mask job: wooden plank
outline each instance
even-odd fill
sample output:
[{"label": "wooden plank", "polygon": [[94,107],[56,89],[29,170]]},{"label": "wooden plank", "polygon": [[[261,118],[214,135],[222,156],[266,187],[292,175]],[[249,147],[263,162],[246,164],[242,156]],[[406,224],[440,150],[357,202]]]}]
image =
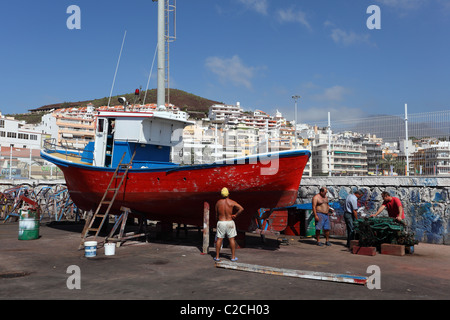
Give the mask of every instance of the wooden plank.
[{"label": "wooden plank", "polygon": [[225,261],[215,262],[215,266],[221,268],[260,273],[274,275],[286,276],[300,278],[318,280],[347,283],[365,285],[367,282],[367,277],[342,274],[329,273],[310,271],[295,270],[291,269],[276,268],[272,267],[255,265]]},{"label": "wooden plank", "polygon": [[210,209],[209,204],[210,203],[204,202],[204,207],[203,226],[203,249],[202,254],[207,254],[209,251],[209,237],[209,213]]},{"label": "wooden plank", "polygon": [[[115,223],[113,228],[110,233],[108,237],[105,238],[105,242],[116,242],[117,247],[120,247],[121,243],[131,239],[147,236],[148,232],[145,218],[141,216],[140,221],[139,232],[144,228],[145,233],[139,233],[133,232],[124,233],[125,231],[128,215],[131,211],[131,209],[123,206],[120,208],[123,212]],[[119,233],[115,238],[114,234],[118,228],[119,224],[121,225]]]}]

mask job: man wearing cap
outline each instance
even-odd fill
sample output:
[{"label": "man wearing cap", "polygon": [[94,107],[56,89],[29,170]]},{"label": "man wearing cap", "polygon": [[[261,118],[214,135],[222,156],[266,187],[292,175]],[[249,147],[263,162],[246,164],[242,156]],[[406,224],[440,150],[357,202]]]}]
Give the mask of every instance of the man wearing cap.
[{"label": "man wearing cap", "polygon": [[[237,261],[235,254],[236,245],[235,240],[237,233],[235,224],[233,220],[234,219],[243,212],[244,208],[235,201],[231,200],[229,197],[229,193],[228,189],[224,187],[221,191],[222,198],[216,203],[215,207],[217,223],[217,230],[216,257],[213,259],[216,261],[220,261],[219,255],[223,240],[226,235],[229,239],[232,256],[231,261]],[[234,209],[236,209],[236,213],[233,213]]]}]

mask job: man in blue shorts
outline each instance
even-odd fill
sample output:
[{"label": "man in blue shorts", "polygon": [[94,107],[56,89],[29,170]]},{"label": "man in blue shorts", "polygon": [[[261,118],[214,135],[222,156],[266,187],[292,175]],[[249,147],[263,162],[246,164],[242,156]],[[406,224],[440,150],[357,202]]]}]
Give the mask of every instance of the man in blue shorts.
[{"label": "man in blue shorts", "polygon": [[324,245],[320,241],[320,231],[323,229],[326,241],[325,243],[327,246],[331,246],[331,243],[329,241],[330,225],[330,221],[329,217],[330,211],[329,202],[327,196],[327,188],[323,186],[320,190],[319,194],[315,195],[312,200],[312,207],[315,218],[316,226],[316,235],[317,245],[322,246]]}]

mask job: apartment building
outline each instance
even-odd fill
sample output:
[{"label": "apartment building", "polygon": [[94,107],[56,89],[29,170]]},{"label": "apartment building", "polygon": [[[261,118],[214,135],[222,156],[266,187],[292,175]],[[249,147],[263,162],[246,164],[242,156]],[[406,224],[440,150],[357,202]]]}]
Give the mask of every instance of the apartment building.
[{"label": "apartment building", "polygon": [[450,141],[437,141],[433,144],[430,144],[423,147],[418,150],[412,154],[411,158],[413,165],[413,173],[417,175],[450,175]]},{"label": "apartment building", "polygon": [[[231,128],[224,127],[220,128],[217,124],[212,125],[203,121],[196,121],[196,124],[186,127],[183,132],[183,144],[180,148],[173,151],[174,156],[172,161],[185,164],[194,163],[209,163],[218,160],[242,157],[260,153],[272,152],[288,150],[292,149],[292,128],[287,128],[288,136],[279,135],[280,130],[273,130],[259,129],[252,126],[248,126],[241,124]],[[311,146],[308,139],[302,139],[299,142],[299,147],[311,150]],[[304,176],[311,176],[310,162],[309,161],[304,171]]]},{"label": "apartment building", "polygon": [[368,171],[367,158],[367,152],[366,147],[359,143],[355,143],[350,140],[338,140],[331,146],[333,170],[334,175],[355,175],[359,176],[363,175],[367,175]]},{"label": "apartment building", "polygon": [[58,109],[53,112],[53,115],[56,119],[56,124],[58,128],[58,135],[57,144],[65,144],[76,147],[81,148],[94,139],[95,131],[95,124],[94,109],[92,105],[88,105],[87,107],[73,108]]},{"label": "apartment building", "polygon": [[34,129],[31,125],[27,125],[24,121],[15,120],[13,118],[2,116],[0,112],[0,146],[5,147],[25,148],[30,149],[40,149],[42,145],[43,139],[47,136],[39,131]]},{"label": "apartment building", "polygon": [[278,126],[277,128],[277,120],[272,117],[266,113],[260,110],[257,110],[252,113],[246,113],[242,115],[241,122],[248,126],[257,128],[262,129],[266,129],[270,130],[275,129],[280,127]]},{"label": "apartment building", "polygon": [[44,139],[51,137],[39,130],[34,129],[32,125],[28,125],[23,121],[16,120],[12,118],[3,116],[0,114],[0,178],[3,179],[7,178],[12,179],[29,178],[34,174],[42,178],[41,172],[46,168],[40,161],[40,152]]},{"label": "apartment building", "polygon": [[264,140],[264,135],[260,135],[260,131],[253,127],[244,125],[240,125],[233,129],[228,129],[224,130],[220,141],[223,146],[223,154],[224,158],[232,158],[246,156],[258,153],[261,148],[265,149],[266,147],[260,143],[267,144],[267,140]]},{"label": "apartment building", "polygon": [[47,135],[47,139],[51,139],[56,142],[58,139],[58,133],[59,129],[56,122],[56,118],[54,117],[53,113],[48,113],[44,115],[43,114],[41,121],[42,122],[35,126],[35,130]]},{"label": "apartment building", "polygon": [[231,127],[239,125],[243,125],[260,129],[272,130],[278,129],[286,124],[286,120],[278,110],[274,116],[270,116],[269,114],[261,110],[249,111],[244,111],[241,107],[238,101],[236,105],[214,104],[209,109],[208,118],[214,123],[218,123],[227,125]]},{"label": "apartment building", "polygon": [[236,105],[214,104],[209,108],[208,117],[214,123],[220,123],[233,125],[237,125],[243,113],[243,109],[240,107],[240,103],[237,101]]},{"label": "apartment building", "polygon": [[286,118],[283,117],[281,111],[280,113],[277,109],[274,118],[275,122],[276,120],[276,127],[278,128],[283,127],[287,125],[287,121]]},{"label": "apartment building", "polygon": [[364,147],[365,146],[367,153],[367,166],[368,174],[371,175],[378,175],[379,171],[378,169],[379,167],[379,163],[383,160],[382,144],[381,142],[371,141],[364,141],[362,143]]},{"label": "apartment building", "polygon": [[217,128],[217,126],[211,127],[202,123],[202,121],[197,121],[196,124],[185,127],[183,131],[183,141],[181,145],[174,148],[172,161],[185,164],[204,163],[210,163],[223,158],[223,146],[218,142],[221,135],[221,133]]},{"label": "apartment building", "polygon": [[318,133],[313,141],[312,152],[312,175],[323,175],[328,174],[331,168],[332,175],[343,175],[356,176],[367,175],[368,171],[367,160],[367,152],[366,147],[361,144],[363,143],[356,143],[348,139],[344,139],[334,134],[331,135],[330,154],[328,152],[329,145],[328,140],[328,135],[324,133]]}]

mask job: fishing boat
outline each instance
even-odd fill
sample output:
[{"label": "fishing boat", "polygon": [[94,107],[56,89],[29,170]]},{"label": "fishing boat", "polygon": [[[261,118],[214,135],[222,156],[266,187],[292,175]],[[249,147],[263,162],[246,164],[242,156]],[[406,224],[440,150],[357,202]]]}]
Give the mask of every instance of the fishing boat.
[{"label": "fishing boat", "polygon": [[[130,208],[130,215],[136,214],[155,221],[201,226],[203,222],[203,210],[205,201],[210,205],[211,224],[215,222],[214,204],[221,198],[220,192],[223,187],[230,189],[230,197],[244,207],[244,213],[235,221],[239,230],[249,230],[259,209],[289,206],[295,202],[304,169],[311,154],[309,150],[294,150],[266,153],[237,158],[217,160],[211,163],[181,165],[172,161],[174,153],[178,153],[182,144],[183,128],[194,123],[188,120],[188,113],[181,111],[174,112],[166,109],[164,79],[164,58],[164,32],[160,31],[164,14],[164,1],[160,0],[158,4],[158,83],[157,108],[151,112],[127,111],[127,103],[123,98],[120,102],[125,106],[122,111],[96,111],[95,139],[81,150],[77,150],[46,141],[40,156],[59,167],[62,171],[72,200],[82,210],[95,210],[103,198],[111,183],[118,186],[117,194],[108,214],[119,215],[122,207]],[[128,164],[125,178],[121,184],[114,177],[116,170],[120,171],[118,165]]]}]

